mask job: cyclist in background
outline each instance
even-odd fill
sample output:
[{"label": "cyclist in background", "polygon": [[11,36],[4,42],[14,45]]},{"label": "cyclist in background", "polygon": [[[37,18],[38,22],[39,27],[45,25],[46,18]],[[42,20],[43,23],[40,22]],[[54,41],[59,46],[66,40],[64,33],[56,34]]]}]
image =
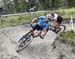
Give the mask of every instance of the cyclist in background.
[{"label": "cyclist in background", "polygon": [[47,15],[47,16],[49,20],[53,19],[54,20],[53,23],[53,27],[52,25],[53,28],[56,27],[60,29],[61,31],[60,27],[61,23],[62,23],[63,19],[60,14],[58,14],[53,11],[51,11],[51,13]]}]

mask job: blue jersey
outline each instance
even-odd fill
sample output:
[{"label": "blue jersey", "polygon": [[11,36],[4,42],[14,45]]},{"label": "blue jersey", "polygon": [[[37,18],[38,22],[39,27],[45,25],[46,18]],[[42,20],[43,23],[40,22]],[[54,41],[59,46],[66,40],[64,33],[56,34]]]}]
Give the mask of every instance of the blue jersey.
[{"label": "blue jersey", "polygon": [[43,26],[45,22],[46,17],[44,16],[40,16],[39,19],[38,24],[40,27],[44,27]]},{"label": "blue jersey", "polygon": [[40,16],[39,18],[38,25],[41,27],[45,27],[43,28],[49,29],[49,22],[47,22],[45,21],[46,17],[44,16]]}]

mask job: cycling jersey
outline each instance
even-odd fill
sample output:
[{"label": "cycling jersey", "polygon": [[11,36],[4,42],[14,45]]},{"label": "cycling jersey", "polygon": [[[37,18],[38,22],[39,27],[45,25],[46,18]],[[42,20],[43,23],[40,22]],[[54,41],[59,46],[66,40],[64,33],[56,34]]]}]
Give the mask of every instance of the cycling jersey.
[{"label": "cycling jersey", "polygon": [[58,16],[59,15],[55,13],[53,17],[51,14],[48,14],[47,16],[50,20],[52,18],[57,21]]},{"label": "cycling jersey", "polygon": [[47,15],[48,19],[54,18],[53,19],[60,24],[63,20],[63,18],[57,14],[55,12],[53,17],[51,14],[49,14]]},{"label": "cycling jersey", "polygon": [[39,18],[38,25],[41,27],[43,27],[47,29],[49,28],[49,22],[45,21],[46,17],[44,16],[40,16]]},{"label": "cycling jersey", "polygon": [[33,28],[33,30],[38,29],[42,30],[44,27],[47,31],[49,28],[49,22],[44,20],[47,18],[44,16],[39,16],[38,20],[39,18],[37,25],[36,24]]}]

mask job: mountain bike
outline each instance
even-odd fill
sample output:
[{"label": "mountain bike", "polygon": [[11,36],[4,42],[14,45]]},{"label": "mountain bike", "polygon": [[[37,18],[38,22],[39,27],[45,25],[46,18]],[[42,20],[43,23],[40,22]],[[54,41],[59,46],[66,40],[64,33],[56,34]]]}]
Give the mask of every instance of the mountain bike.
[{"label": "mountain bike", "polygon": [[[60,25],[60,29],[57,27],[52,27],[49,29],[56,33],[63,32],[66,30],[66,26],[62,24]],[[52,24],[51,26],[53,26]]]},{"label": "mountain bike", "polygon": [[[25,48],[31,43],[33,38],[38,37],[38,35],[40,31],[36,29],[36,30],[33,31],[26,36],[22,36],[18,43],[18,45],[16,47],[16,52],[19,52]],[[52,25],[50,25],[50,30],[51,30],[56,33],[60,32],[64,32],[66,28],[65,25],[61,25],[60,27],[61,29],[60,31],[57,27],[54,27],[54,29],[51,28]],[[42,36],[44,39],[44,36],[40,35],[39,34],[40,39]],[[34,25],[31,25],[32,28]],[[44,31],[43,29],[42,33]],[[58,31],[56,30],[58,29]]]},{"label": "mountain bike", "polygon": [[[38,36],[43,39],[44,36],[40,35],[42,34],[38,35],[40,32],[40,30],[37,30],[37,29],[33,31],[26,36],[25,35],[21,37],[21,40],[20,38],[16,47],[16,52],[19,52],[25,48],[31,43],[33,38],[38,37]],[[32,27],[34,26],[32,25],[31,25]],[[43,31],[44,31],[44,30],[43,29]]]}]

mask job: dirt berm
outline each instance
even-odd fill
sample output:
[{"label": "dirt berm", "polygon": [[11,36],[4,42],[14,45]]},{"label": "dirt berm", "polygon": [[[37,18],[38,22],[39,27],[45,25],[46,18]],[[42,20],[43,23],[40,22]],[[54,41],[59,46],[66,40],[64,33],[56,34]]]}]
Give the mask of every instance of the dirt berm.
[{"label": "dirt berm", "polygon": [[29,46],[19,53],[16,53],[15,48],[18,40],[23,34],[24,36],[25,30],[26,32],[29,28],[30,27],[26,27],[23,25],[19,26],[11,27],[0,29],[0,59],[75,59],[75,54],[73,50],[73,46],[69,44],[66,44],[60,41],[61,40],[56,40],[55,45],[52,45],[52,44],[58,35],[51,31],[48,32],[44,39],[41,39],[38,37],[34,39],[33,40]]}]

